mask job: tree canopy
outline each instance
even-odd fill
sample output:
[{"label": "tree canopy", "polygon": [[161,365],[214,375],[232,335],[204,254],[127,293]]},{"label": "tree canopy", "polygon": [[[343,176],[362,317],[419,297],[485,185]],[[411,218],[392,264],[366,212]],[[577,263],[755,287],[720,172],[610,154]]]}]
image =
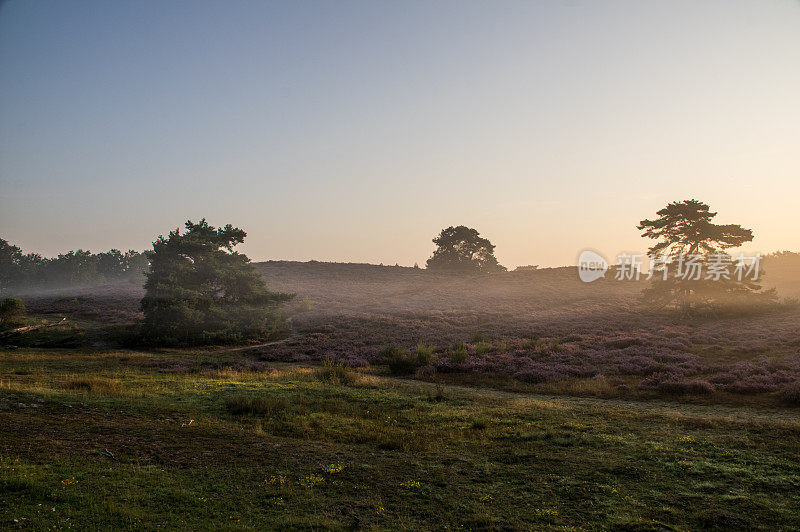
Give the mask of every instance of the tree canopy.
[{"label": "tree canopy", "polygon": [[[719,225],[712,222],[717,212],[711,212],[708,204],[692,199],[671,203],[657,212],[658,218],[641,220],[637,228],[643,232],[642,236],[657,241],[648,251],[650,258],[660,264],[663,272],[667,273],[668,264],[679,269],[683,266],[685,274],[687,261],[693,257],[697,268],[698,275],[681,275],[673,269],[672,275],[654,275],[650,287],[645,290],[645,300],[666,306],[675,305],[687,313],[702,307],[713,307],[721,303],[744,302],[743,298],[758,294],[762,300],[773,300],[776,296],[774,290],[759,292],[761,288],[756,279],[732,275],[722,267],[734,267],[734,260],[725,251],[753,240],[753,231],[738,224]],[[709,277],[698,272],[716,271],[716,275]]]},{"label": "tree canopy", "polygon": [[82,249],[61,254],[54,258],[45,258],[35,253],[24,254],[20,248],[0,238],[0,290],[54,286],[68,286],[81,284],[98,283],[123,279],[134,279],[139,280],[147,267],[147,256],[143,253],[132,250],[124,252],[114,249],[96,254]]},{"label": "tree canopy", "polygon": [[494,253],[495,246],[486,238],[482,238],[477,230],[461,225],[455,227],[451,226],[443,230],[433,241],[437,248],[427,262],[427,268],[433,270],[468,272],[482,272],[505,271],[505,267],[499,265]]},{"label": "tree canopy", "polygon": [[719,253],[731,247],[736,247],[753,240],[753,231],[736,224],[718,225],[711,222],[718,213],[710,212],[709,205],[693,199],[679,202],[673,202],[657,212],[658,218],[651,220],[642,220],[637,228],[643,232],[643,237],[658,240],[649,250],[649,256],[667,255],[674,256],[681,253],[688,254],[698,253],[702,254]]},{"label": "tree canopy", "polygon": [[236,252],[233,248],[244,241],[246,232],[229,224],[220,228],[211,227],[204,219],[197,223],[186,221],[184,234],[176,229],[166,237],[160,236],[153,244],[153,250],[147,253],[150,263],[145,284],[146,293],[140,304],[144,313],[143,330],[145,338],[161,343],[175,344],[198,343],[223,343],[255,338],[266,338],[280,331],[283,321],[275,308],[278,303],[293,296],[269,291],[262,276],[257,272],[246,255]]}]

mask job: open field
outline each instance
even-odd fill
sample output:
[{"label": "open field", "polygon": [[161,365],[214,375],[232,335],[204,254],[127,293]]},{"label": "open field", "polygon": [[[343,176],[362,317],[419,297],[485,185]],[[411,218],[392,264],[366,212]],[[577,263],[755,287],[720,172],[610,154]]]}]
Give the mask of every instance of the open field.
[{"label": "open field", "polygon": [[[800,527],[800,410],[789,394],[800,378],[800,309],[789,303],[761,313],[744,312],[689,320],[642,308],[637,299],[642,283],[580,283],[570,268],[474,277],[435,274],[410,268],[277,262],[258,264],[272,289],[298,294],[285,310],[292,323],[290,336],[273,345],[236,351],[235,346],[158,350],[125,345],[126,331],[138,317],[139,287],[129,283],[23,294],[34,321],[68,317],[67,324],[16,338],[17,349],[0,351],[0,521],[3,527],[101,529],[120,527],[207,529],[321,528],[610,529],[646,530],[747,529],[792,529]],[[385,354],[388,345],[426,359],[401,376],[390,374]],[[774,282],[784,297],[799,293],[793,270]]]},{"label": "open field", "polygon": [[661,524],[678,529],[784,529],[800,527],[800,411],[554,397],[429,384],[359,372],[339,372],[280,363],[236,371],[238,355],[200,354],[195,357],[198,370],[186,373],[163,372],[164,364],[185,354],[171,353],[22,349],[4,354],[0,363],[0,520],[4,527],[97,529],[118,527],[235,529],[299,527],[563,529],[619,528],[650,531]]}]

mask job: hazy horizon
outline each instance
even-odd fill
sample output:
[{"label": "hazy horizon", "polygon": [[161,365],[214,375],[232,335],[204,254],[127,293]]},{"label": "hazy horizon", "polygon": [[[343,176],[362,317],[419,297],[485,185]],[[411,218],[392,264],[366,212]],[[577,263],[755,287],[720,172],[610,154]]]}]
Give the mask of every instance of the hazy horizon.
[{"label": "hazy horizon", "polygon": [[619,251],[647,251],[635,225],[672,201],[697,198],[719,213],[717,223],[738,223],[755,231],[750,251],[800,250],[797,209],[800,192],[800,2],[786,2],[574,2],[489,4],[465,2],[374,4],[366,2],[247,3],[5,2],[0,9],[0,236],[28,251],[50,256],[73,249],[147,249],[156,236],[203,216],[213,225],[232,223],[249,233],[242,250],[254,260],[308,260],[423,265],[433,250],[432,238],[445,226],[465,224],[493,242],[501,265],[573,266],[580,250],[593,247],[611,258]]}]

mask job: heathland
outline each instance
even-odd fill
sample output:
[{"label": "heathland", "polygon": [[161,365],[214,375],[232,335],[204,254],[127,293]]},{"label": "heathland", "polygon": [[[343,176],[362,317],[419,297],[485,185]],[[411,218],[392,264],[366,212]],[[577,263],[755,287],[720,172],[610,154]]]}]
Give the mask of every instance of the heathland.
[{"label": "heathland", "polygon": [[768,308],[737,308],[688,319],[640,304],[643,282],[580,282],[572,268],[472,275],[437,273],[411,268],[347,264],[272,262],[257,264],[270,289],[297,294],[284,308],[289,323],[282,337],[267,345],[158,349],[130,345],[127,331],[139,318],[140,286],[127,281],[22,294],[31,323],[64,323],[5,339],[0,361],[0,516],[2,527],[37,528],[312,528],[665,529],[788,529],[800,527],[800,409],[800,344],[797,264],[790,258],[765,262],[765,285],[776,287],[784,301]]}]

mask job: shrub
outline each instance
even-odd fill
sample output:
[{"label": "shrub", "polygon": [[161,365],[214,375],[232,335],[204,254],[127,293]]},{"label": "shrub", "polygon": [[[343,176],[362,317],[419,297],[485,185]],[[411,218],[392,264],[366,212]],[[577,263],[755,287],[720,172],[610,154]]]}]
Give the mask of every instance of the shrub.
[{"label": "shrub", "polygon": [[21,325],[25,310],[24,304],[22,300],[14,297],[8,297],[0,300],[0,329],[17,327]]},{"label": "shrub", "polygon": [[386,346],[379,351],[380,358],[387,364],[392,375],[408,375],[413,373],[419,366],[416,355],[411,355],[407,349],[395,346]]},{"label": "shrub", "polygon": [[357,380],[358,375],[348,366],[342,362],[329,358],[323,361],[323,367],[316,373],[318,380],[336,385],[353,385]]},{"label": "shrub", "polygon": [[472,342],[474,343],[478,343],[483,342],[485,341],[485,337],[482,332],[478,332],[473,335]]},{"label": "shrub", "polygon": [[479,355],[488,353],[492,351],[492,345],[488,343],[484,342],[479,342],[475,347],[475,354]]},{"label": "shrub", "polygon": [[455,363],[460,364],[465,362],[467,357],[467,348],[462,342],[458,342],[450,346],[449,353],[449,357],[451,362]]},{"label": "shrub", "polygon": [[416,353],[418,362],[420,366],[425,366],[430,365],[431,360],[435,350],[434,346],[430,346],[420,342],[417,346]]},{"label": "shrub", "polygon": [[525,350],[531,350],[535,348],[536,346],[537,339],[535,338],[526,338],[522,340],[521,344],[521,348]]},{"label": "shrub", "polygon": [[405,348],[390,345],[384,347],[379,350],[379,358],[389,366],[390,373],[394,375],[408,375],[413,373],[419,368],[430,365],[435,348],[419,342],[415,351],[411,353]]}]

